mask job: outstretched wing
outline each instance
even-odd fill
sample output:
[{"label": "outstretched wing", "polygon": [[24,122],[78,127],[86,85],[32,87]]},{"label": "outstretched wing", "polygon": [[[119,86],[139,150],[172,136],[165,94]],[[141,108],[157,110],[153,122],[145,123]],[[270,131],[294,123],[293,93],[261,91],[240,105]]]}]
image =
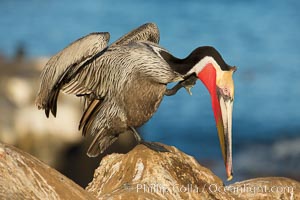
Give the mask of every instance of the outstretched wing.
[{"label": "outstretched wing", "polygon": [[[45,109],[45,113],[48,118],[50,112],[56,117],[57,104],[57,100],[59,91],[63,86],[71,81],[73,77],[81,71],[83,71],[83,68],[88,65],[86,64],[100,55],[107,47],[110,36],[108,32],[101,32],[97,33],[92,33],[77,40],[55,55],[48,61],[42,72],[41,77],[41,83],[36,100],[36,104],[39,109]],[[87,94],[91,93],[88,88],[82,87],[77,87],[77,91],[73,91],[74,93]]]},{"label": "outstretched wing", "polygon": [[[156,24],[152,23],[147,23],[135,29],[124,35],[109,46],[111,47],[125,45],[131,42],[144,41],[149,41],[158,44],[159,42],[160,37],[159,30]],[[85,125],[90,121],[92,117],[91,116],[95,111],[95,109],[99,106],[100,106],[101,101],[100,103],[98,99],[89,99],[89,102],[90,101],[88,106],[86,106],[86,109],[80,121],[79,128],[80,129],[87,126]],[[84,136],[86,133],[86,131],[82,131]],[[84,69],[88,71],[88,68]],[[83,128],[83,130],[87,129]]]},{"label": "outstretched wing", "polygon": [[131,31],[120,38],[110,45],[112,46],[119,45],[123,45],[127,44],[131,42],[144,41],[149,41],[158,44],[160,39],[159,29],[158,28],[156,24],[152,23],[147,23]]},{"label": "outstretched wing", "polygon": [[[159,40],[159,31],[156,25],[152,23],[147,23],[133,30],[111,44],[111,48],[107,47],[109,37],[109,33],[94,33],[86,36],[78,40],[71,44],[63,50],[55,55],[49,60],[44,69],[41,76],[41,84],[36,101],[37,106],[41,109],[45,109],[46,116],[48,117],[50,112],[55,116],[57,107],[57,100],[60,90],[70,94],[74,94],[78,96],[85,96],[86,103],[89,103],[85,107],[85,111],[80,121],[79,129],[83,128],[83,135],[94,130],[95,121],[99,121],[97,115],[100,111],[103,105],[103,101],[107,92],[113,83],[108,81],[113,81],[111,67],[105,64],[114,61],[110,56],[120,56],[114,54],[113,49],[122,49],[121,45],[126,45],[133,42],[147,41],[158,44]],[[99,128],[99,132],[95,133],[96,137],[89,150],[89,155],[97,155],[108,147],[116,138],[107,137]],[[112,63],[115,69],[119,67]],[[99,143],[101,147],[99,150]]]}]

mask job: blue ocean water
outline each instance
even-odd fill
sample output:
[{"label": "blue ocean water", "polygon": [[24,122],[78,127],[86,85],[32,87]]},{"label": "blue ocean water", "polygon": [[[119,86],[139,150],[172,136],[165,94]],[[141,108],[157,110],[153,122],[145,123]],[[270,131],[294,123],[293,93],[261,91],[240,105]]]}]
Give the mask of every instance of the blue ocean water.
[{"label": "blue ocean water", "polygon": [[[238,66],[238,71],[234,74],[235,86],[235,98],[233,118],[233,131],[234,153],[238,151],[244,144],[262,141],[267,142],[282,138],[300,136],[300,112],[299,107],[300,89],[300,36],[300,1],[296,0],[276,1],[271,0],[259,1],[242,1],[238,0],[220,1],[215,0],[207,1],[192,0],[188,1],[175,0],[171,1],[139,1],[107,0],[95,1],[89,0],[76,3],[70,0],[62,1],[44,1],[34,0],[22,1],[13,0],[9,1],[0,1],[0,52],[11,57],[19,43],[24,44],[30,57],[43,56],[50,56],[63,48],[71,42],[91,32],[106,31],[110,32],[112,41],[136,27],[147,22],[155,22],[160,29],[161,37],[161,45],[178,57],[185,57],[194,49],[199,46],[210,45],[218,49],[228,64]],[[216,129],[208,93],[199,81],[192,91],[194,95],[190,96],[183,89],[176,96],[165,97],[157,113],[141,130],[146,139],[165,143],[176,146],[188,153],[200,159],[210,159],[221,158]]]}]

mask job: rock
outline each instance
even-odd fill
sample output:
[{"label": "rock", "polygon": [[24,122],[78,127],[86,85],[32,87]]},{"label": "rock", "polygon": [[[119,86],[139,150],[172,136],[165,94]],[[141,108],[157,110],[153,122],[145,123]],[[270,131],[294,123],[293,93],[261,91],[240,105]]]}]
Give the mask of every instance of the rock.
[{"label": "rock", "polygon": [[99,167],[95,172],[93,181],[85,189],[91,193],[99,199],[186,199],[236,199],[232,195],[222,191],[218,192],[210,191],[209,187],[222,188],[223,182],[208,169],[200,165],[194,158],[183,153],[174,147],[165,146],[170,152],[159,153],[149,149],[143,145],[138,145],[133,150],[126,154],[113,154],[105,157],[101,162]]},{"label": "rock", "polygon": [[94,197],[66,177],[61,174],[30,155],[21,151],[14,147],[0,143],[0,199],[38,199],[49,199],[53,200],[60,199],[84,199],[95,199]]},{"label": "rock", "polygon": [[291,179],[286,178],[282,177],[265,177],[263,178],[257,178],[244,181],[235,183],[229,186],[231,188],[231,192],[243,199],[254,200],[266,199],[273,200],[284,200],[282,199],[295,200],[300,199],[300,183]]},{"label": "rock", "polygon": [[99,167],[95,172],[93,181],[87,186],[86,190],[91,193],[99,199],[254,199],[300,199],[300,183],[291,179],[276,177],[261,178],[253,179],[225,186],[221,179],[216,176],[208,169],[202,166],[192,157],[185,154],[174,147],[164,146],[171,152],[167,153],[159,153],[149,149],[142,145],[138,145],[133,150],[126,154],[112,154],[104,158],[101,162]]},{"label": "rock", "polygon": [[[149,149],[142,145],[136,146],[133,150],[126,154],[112,154],[104,157],[94,175],[94,179],[88,186],[85,191],[73,182],[55,170],[47,166],[35,158],[13,147],[6,145],[0,143],[0,199],[92,199],[135,199],[226,199],[249,199],[253,200],[264,199],[276,199],[280,200],[287,199],[292,200],[300,199],[300,183],[291,179],[279,177],[272,177],[258,178],[244,181],[225,186],[221,179],[216,176],[208,169],[202,166],[192,157],[183,153],[174,147],[164,145],[170,152],[159,153]],[[81,166],[85,163],[79,163]]]}]

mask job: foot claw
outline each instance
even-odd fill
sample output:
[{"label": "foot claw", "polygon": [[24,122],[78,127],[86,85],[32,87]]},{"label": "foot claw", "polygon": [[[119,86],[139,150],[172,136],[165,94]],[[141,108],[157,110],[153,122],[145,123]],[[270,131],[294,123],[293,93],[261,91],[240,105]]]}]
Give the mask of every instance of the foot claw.
[{"label": "foot claw", "polygon": [[191,93],[192,86],[188,87],[185,87],[185,88],[189,94],[190,95],[192,96],[192,91]]},{"label": "foot claw", "polygon": [[182,88],[183,87],[185,88],[190,95],[192,95],[192,94],[191,90],[194,85],[196,84],[197,78],[195,75],[192,75],[190,76],[186,79],[182,81],[181,81],[174,86],[173,88],[169,89],[166,90],[165,95],[170,96],[176,94],[178,90]]}]

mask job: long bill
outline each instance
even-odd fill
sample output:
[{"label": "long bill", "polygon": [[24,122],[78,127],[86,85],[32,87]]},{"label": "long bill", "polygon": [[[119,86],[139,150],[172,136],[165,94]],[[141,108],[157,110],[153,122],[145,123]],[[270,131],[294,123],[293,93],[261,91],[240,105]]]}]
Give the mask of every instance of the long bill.
[{"label": "long bill", "polygon": [[221,95],[216,95],[216,97],[212,97],[212,101],[214,113],[220,144],[221,149],[226,169],[227,179],[227,180],[231,180],[233,175],[232,168],[232,118],[233,100],[229,98],[225,98]]},{"label": "long bill", "polygon": [[[233,101],[234,87],[232,79],[232,74],[236,68],[232,68],[232,70],[223,73],[223,77],[217,80],[215,68],[209,63],[197,76],[204,84],[207,88],[210,94],[212,103],[213,110],[217,128],[222,154],[226,168],[227,180],[231,180],[233,175],[232,164],[232,117]],[[224,93],[220,87],[226,85],[228,90]]]}]

